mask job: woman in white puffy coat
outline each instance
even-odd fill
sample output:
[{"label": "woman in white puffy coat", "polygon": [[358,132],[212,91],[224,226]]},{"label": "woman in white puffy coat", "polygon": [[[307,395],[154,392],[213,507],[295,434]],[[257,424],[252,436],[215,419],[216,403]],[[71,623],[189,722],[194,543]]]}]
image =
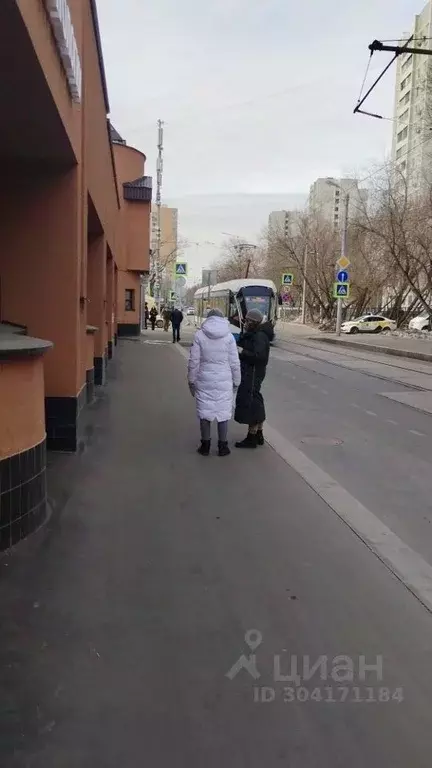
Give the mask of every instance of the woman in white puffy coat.
[{"label": "woman in white puffy coat", "polygon": [[196,399],[197,414],[200,420],[201,436],[201,446],[197,451],[204,456],[209,456],[211,439],[211,423],[216,419],[218,426],[218,442],[219,456],[225,456],[230,454],[227,439],[228,421],[232,418],[234,395],[241,381],[240,363],[237,346],[226,319],[219,310],[215,309],[210,311],[200,330],[196,333],[190,354],[188,368],[188,380],[190,391]]}]

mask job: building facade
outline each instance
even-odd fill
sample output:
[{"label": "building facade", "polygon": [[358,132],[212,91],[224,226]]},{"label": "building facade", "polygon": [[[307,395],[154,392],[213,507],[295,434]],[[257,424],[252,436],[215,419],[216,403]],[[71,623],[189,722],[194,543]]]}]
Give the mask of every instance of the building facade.
[{"label": "building facade", "polygon": [[301,212],[294,210],[292,211],[286,210],[274,211],[269,214],[268,226],[270,238],[273,236],[280,236],[283,234],[286,238],[290,238],[299,236],[301,232]]},{"label": "building facade", "polygon": [[344,198],[348,193],[350,198],[349,218],[355,218],[360,216],[365,209],[367,203],[368,195],[367,190],[360,189],[358,180],[353,178],[319,178],[312,185],[310,189],[309,202],[309,208],[310,212],[321,216],[327,221],[337,230],[343,228],[345,215]]},{"label": "building facade", "polygon": [[[161,295],[164,300],[168,300],[170,291],[174,289],[174,273],[175,265],[178,255],[178,209],[162,205],[160,209],[160,260],[159,265],[160,271]],[[152,211],[152,251],[156,254],[157,240],[157,212],[155,206]]]},{"label": "building facade", "polygon": [[[430,55],[406,54],[397,58],[392,157],[397,174],[403,174],[410,192],[420,192],[430,185],[432,178],[431,141],[432,115],[432,64]],[[411,32],[405,36],[405,42],[412,34],[414,38],[413,45],[417,48],[431,48],[432,28],[432,1],[428,3],[419,15],[415,16]]]},{"label": "building facade", "polygon": [[[98,386],[105,384],[107,365],[116,345],[118,322],[123,323],[121,290],[127,290],[118,275],[125,269],[132,275],[149,270],[149,200],[137,202],[142,220],[138,225],[136,213],[124,213],[135,191],[124,190],[128,182],[142,184],[143,155],[137,152],[138,162],[116,157],[108,116],[110,110],[95,0],[2,0],[0,7],[0,48],[3,56],[0,77],[1,120],[0,125],[0,157],[2,168],[0,243],[0,549],[8,548],[36,528],[44,519],[46,507],[46,450],[77,451],[85,441],[85,412]],[[136,234],[126,237],[125,214]]]},{"label": "building facade", "polygon": [[117,283],[117,331],[119,336],[139,335],[141,328],[142,299],[141,284],[141,277],[149,275],[150,243],[150,222],[152,187],[152,179],[144,174],[146,158],[144,154],[126,144],[116,131],[112,131],[115,164],[120,205],[120,217],[119,226],[121,235],[117,253],[118,278]]}]

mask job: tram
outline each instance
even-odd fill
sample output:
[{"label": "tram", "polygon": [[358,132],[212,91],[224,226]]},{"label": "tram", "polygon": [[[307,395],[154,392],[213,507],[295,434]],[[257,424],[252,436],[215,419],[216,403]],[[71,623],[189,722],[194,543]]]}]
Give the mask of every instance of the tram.
[{"label": "tram", "polygon": [[206,316],[209,309],[216,308],[222,311],[223,315],[228,319],[231,331],[236,337],[241,332],[247,312],[252,309],[257,309],[263,314],[264,322],[270,322],[274,329],[278,318],[279,300],[277,288],[272,281],[255,278],[239,279],[217,284],[213,286],[200,288],[195,292],[194,299],[195,314],[197,325],[201,325]]}]

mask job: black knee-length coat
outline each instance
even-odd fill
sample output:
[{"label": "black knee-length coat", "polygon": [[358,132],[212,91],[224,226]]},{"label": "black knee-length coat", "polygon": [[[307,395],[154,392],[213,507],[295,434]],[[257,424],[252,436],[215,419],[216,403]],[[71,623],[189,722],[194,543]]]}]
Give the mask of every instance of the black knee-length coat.
[{"label": "black knee-length coat", "polygon": [[273,337],[273,331],[270,324],[264,324],[255,331],[241,334],[238,344],[242,349],[240,353],[241,371],[241,383],[237,393],[235,412],[234,418],[237,423],[252,425],[264,422],[266,417],[263,397],[261,393],[261,385],[264,380],[269,357],[270,341]]}]

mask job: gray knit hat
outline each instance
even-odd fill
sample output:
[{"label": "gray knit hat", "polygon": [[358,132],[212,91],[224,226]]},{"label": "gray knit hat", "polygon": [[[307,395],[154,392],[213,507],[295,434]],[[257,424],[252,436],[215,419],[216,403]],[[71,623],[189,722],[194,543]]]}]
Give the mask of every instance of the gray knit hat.
[{"label": "gray knit hat", "polygon": [[247,312],[246,316],[246,320],[249,320],[255,323],[260,324],[263,322],[264,317],[262,313],[258,310],[256,309],[252,309]]},{"label": "gray knit hat", "polygon": [[222,311],[217,308],[213,308],[215,309],[210,309],[207,314],[207,319],[211,317],[224,317]]}]

